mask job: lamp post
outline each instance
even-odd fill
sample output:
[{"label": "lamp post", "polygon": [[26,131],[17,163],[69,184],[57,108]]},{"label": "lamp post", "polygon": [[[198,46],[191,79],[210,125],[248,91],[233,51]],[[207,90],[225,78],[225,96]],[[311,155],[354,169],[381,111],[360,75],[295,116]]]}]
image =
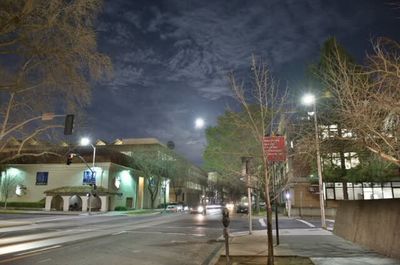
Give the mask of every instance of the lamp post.
[{"label": "lamp post", "polygon": [[321,159],[319,141],[318,125],[316,103],[315,96],[311,94],[306,94],[303,98],[302,100],[304,105],[312,105],[313,109],[314,122],[315,132],[315,143],[316,147],[317,163],[317,167],[319,183],[319,197],[320,201],[321,221],[321,227],[325,229],[326,229],[325,211],[324,202],[324,194],[323,185],[322,174]]},{"label": "lamp post", "polygon": [[[90,145],[93,149],[92,169],[90,169],[92,174],[92,179],[94,176],[95,161],[96,151],[96,147],[92,144],[91,143],[89,138],[85,137],[81,139],[80,143],[82,146],[86,146]],[[90,191],[89,196],[88,205],[89,203],[89,216],[91,213],[91,203],[92,191]]]},{"label": "lamp post", "polygon": [[[167,187],[167,179],[165,176],[164,179],[164,209],[166,212],[166,199],[167,193],[166,195]],[[171,150],[171,157],[172,155],[172,151],[175,147],[175,143],[172,141],[168,141],[167,144],[168,149]],[[169,169],[168,160],[166,165],[167,167],[167,173],[168,177],[170,177],[168,171],[172,169],[170,167]],[[170,160],[168,156],[167,155],[167,159]],[[171,159],[172,161],[172,158]],[[175,187],[174,188],[175,190]]]},{"label": "lamp post", "polygon": [[289,219],[291,216],[291,205],[290,194],[290,190],[288,190],[285,195],[286,199],[286,200],[288,215]]},{"label": "lamp post", "polygon": [[250,160],[253,158],[249,157],[241,157],[242,163],[242,176],[246,179],[247,183],[248,199],[248,213],[249,231],[250,236],[252,233],[252,206],[251,189],[251,185],[249,167]]}]

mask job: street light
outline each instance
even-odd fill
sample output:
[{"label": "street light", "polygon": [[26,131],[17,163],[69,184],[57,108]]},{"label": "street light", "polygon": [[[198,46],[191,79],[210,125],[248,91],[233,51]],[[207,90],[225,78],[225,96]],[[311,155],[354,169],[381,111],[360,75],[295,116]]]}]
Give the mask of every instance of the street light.
[{"label": "street light", "polygon": [[290,191],[287,191],[285,195],[286,199],[286,207],[288,212],[288,216],[290,219],[291,215],[291,206],[290,195]]},{"label": "street light", "polygon": [[315,139],[317,158],[317,167],[319,182],[319,197],[320,201],[321,219],[321,224],[322,228],[326,229],[325,211],[324,202],[323,180],[322,179],[321,157],[320,152],[319,141],[318,124],[317,119],[316,100],[314,95],[310,94],[307,94],[303,96],[302,101],[304,105],[312,105],[313,109],[314,122],[315,130]]},{"label": "street light", "polygon": [[[91,145],[90,139],[86,137],[85,137],[81,139],[80,143],[82,146],[86,146],[90,145],[93,149],[93,156],[92,169],[90,169],[90,170],[92,174],[92,179],[94,176],[95,164],[96,148],[92,143]],[[90,191],[89,202],[89,216],[91,213],[91,203],[92,191]],[[95,182],[94,185],[96,185]],[[91,184],[90,186],[92,186]]]},{"label": "street light", "polygon": [[90,145],[93,149],[93,160],[92,165],[94,171],[95,164],[96,148],[92,143],[91,145],[90,139],[86,137],[85,137],[81,139],[80,143],[82,146],[86,146]]}]

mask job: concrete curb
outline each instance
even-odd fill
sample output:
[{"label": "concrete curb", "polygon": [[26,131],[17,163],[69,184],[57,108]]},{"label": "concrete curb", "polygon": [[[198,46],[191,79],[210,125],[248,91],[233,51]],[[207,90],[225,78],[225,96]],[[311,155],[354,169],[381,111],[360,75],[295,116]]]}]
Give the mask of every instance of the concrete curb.
[{"label": "concrete curb", "polygon": [[34,223],[35,222],[29,221],[24,221],[26,222],[20,221],[22,222],[17,221],[19,222],[11,221],[0,221],[0,228],[16,227],[17,226],[30,225]]},{"label": "concrete curb", "polygon": [[203,262],[201,265],[214,265],[218,262],[221,255],[224,249],[224,245],[223,243],[219,243],[215,249],[212,252]]}]

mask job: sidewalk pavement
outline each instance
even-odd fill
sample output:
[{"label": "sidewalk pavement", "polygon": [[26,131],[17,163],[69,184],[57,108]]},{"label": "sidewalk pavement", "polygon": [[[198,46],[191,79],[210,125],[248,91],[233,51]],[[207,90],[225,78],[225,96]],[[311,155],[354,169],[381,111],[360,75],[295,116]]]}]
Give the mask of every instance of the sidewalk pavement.
[{"label": "sidewalk pavement", "polygon": [[[331,232],[320,228],[312,228],[308,229],[280,229],[279,234],[280,244],[274,247],[274,256],[289,257],[297,256],[302,257],[309,257],[314,264],[319,265],[400,265],[400,260],[391,259],[361,247],[351,242],[345,240],[335,235]],[[248,232],[230,233],[230,256],[267,256],[267,230],[258,230],[253,232],[250,236]],[[223,247],[220,252],[221,256],[225,256],[225,248]],[[274,229],[273,233],[274,237],[274,242],[276,242],[276,233]],[[222,237],[218,241],[224,241]]]}]

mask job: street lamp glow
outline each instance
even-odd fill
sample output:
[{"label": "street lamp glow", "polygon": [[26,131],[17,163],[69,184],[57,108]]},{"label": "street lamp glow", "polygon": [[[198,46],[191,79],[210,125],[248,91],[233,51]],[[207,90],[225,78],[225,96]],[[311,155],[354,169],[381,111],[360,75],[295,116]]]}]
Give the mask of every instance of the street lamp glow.
[{"label": "street lamp glow", "polygon": [[305,95],[304,95],[302,99],[302,103],[305,105],[309,105],[307,106],[314,104],[315,102],[315,96],[312,94],[307,94]]},{"label": "street lamp glow", "polygon": [[195,127],[196,129],[200,129],[204,127],[205,124],[204,119],[200,118],[197,118],[195,121]]},{"label": "street lamp glow", "polygon": [[85,137],[81,139],[80,144],[83,146],[88,146],[90,143],[90,139],[86,137]]},{"label": "street lamp glow", "polygon": [[315,132],[315,139],[317,164],[317,168],[319,183],[319,196],[321,215],[321,224],[322,228],[326,229],[325,209],[324,202],[324,192],[323,185],[322,172],[321,159],[319,141],[318,122],[317,117],[317,113],[316,100],[314,95],[310,94],[307,94],[303,96],[302,101],[304,105],[312,105],[313,109],[314,122]]}]

